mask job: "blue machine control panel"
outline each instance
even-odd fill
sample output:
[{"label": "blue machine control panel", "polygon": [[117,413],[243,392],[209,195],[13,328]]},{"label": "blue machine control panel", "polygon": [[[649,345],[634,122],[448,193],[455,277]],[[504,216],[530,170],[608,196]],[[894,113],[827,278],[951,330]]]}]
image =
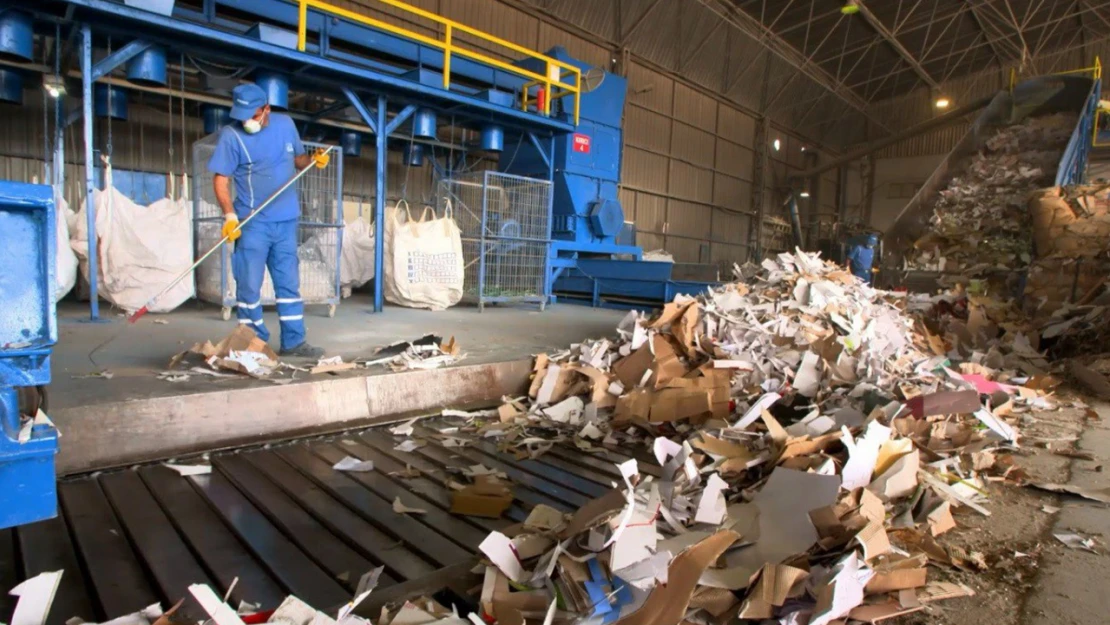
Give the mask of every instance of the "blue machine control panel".
[{"label": "blue machine control panel", "polygon": [[20,389],[43,386],[50,381],[50,353],[57,339],[55,300],[56,217],[53,190],[49,186],[0,181],[0,249],[5,250],[0,265],[0,378],[0,529],[56,516],[54,457],[57,450],[57,432],[47,420],[37,420],[20,403]]}]

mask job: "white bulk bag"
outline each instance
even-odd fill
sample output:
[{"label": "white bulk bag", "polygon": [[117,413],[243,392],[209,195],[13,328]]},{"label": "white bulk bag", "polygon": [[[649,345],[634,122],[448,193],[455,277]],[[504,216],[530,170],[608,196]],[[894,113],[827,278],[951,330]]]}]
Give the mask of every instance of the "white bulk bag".
[{"label": "white bulk bag", "polygon": [[55,274],[56,278],[55,301],[59,301],[67,295],[75,285],[77,279],[78,265],[78,259],[70,244],[70,229],[69,222],[74,219],[74,215],[68,204],[60,194],[56,194],[55,200],[56,212],[56,261]]},{"label": "white bulk bag", "polygon": [[[188,201],[164,198],[146,206],[139,205],[113,187],[110,166],[105,166],[105,191],[94,190],[93,196],[98,254],[98,294],[117,307],[129,312],[139,309],[193,263],[191,211]],[[194,276],[190,275],[155,302],[149,312],[169,312],[194,296]],[[80,267],[85,280],[89,279],[86,211],[88,205],[81,205],[71,240],[72,248],[80,259]]]},{"label": "white bulk bag", "polygon": [[[457,303],[463,295],[464,269],[460,231],[453,218],[449,203],[442,218],[437,218],[431,208],[426,208],[419,221],[413,220],[406,207],[403,212],[397,206],[387,222],[384,293],[390,302],[404,306],[442,310]],[[402,223],[402,213],[406,220]]]},{"label": "white bulk bag", "polygon": [[361,218],[344,225],[342,236],[342,243],[340,263],[340,271],[341,283],[345,294],[349,294],[350,289],[360,287],[374,278],[375,256],[375,247],[374,234],[370,224]]}]

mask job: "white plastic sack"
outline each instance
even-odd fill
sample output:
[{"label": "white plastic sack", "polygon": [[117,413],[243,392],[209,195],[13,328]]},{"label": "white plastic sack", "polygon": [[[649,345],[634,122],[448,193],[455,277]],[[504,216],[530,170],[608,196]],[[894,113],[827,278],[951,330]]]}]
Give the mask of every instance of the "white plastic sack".
[{"label": "white plastic sack", "polygon": [[[106,169],[106,191],[94,190],[93,198],[98,248],[98,295],[127,312],[136,311],[193,263],[191,209],[188,202],[163,198],[146,207],[135,203],[112,186],[110,165]],[[191,274],[152,304],[150,312],[169,312],[192,297],[195,291]],[[88,207],[84,204],[77,214],[71,240],[72,248],[79,258],[82,275],[89,279],[86,211]]]},{"label": "white plastic sack", "polygon": [[450,204],[446,208],[444,217],[438,219],[430,208],[425,209],[419,221],[413,219],[406,207],[403,211],[397,206],[387,217],[384,280],[383,290],[389,302],[410,307],[442,310],[458,303],[463,294],[464,280],[464,266],[460,231],[452,216]]},{"label": "white plastic sack", "polygon": [[70,244],[70,221],[74,220],[74,215],[65,199],[59,194],[55,196],[56,216],[56,263],[55,272],[56,278],[55,301],[59,301],[67,295],[76,284],[78,268],[78,259]]},{"label": "white plastic sack", "polygon": [[345,296],[349,295],[350,289],[360,287],[374,278],[375,258],[375,247],[374,234],[370,224],[361,218],[346,224],[343,229],[340,268],[341,285]]}]

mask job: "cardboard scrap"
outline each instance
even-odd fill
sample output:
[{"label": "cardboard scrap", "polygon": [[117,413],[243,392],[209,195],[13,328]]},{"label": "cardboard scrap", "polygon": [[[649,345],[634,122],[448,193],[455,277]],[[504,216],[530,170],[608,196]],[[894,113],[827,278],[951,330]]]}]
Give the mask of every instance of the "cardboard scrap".
[{"label": "cardboard scrap", "polygon": [[173,470],[183,477],[198,475],[210,474],[213,471],[211,465],[187,465],[168,463],[164,463],[164,466]]},{"label": "cardboard scrap", "polygon": [[232,371],[258,377],[269,375],[278,364],[278,356],[266,342],[261,340],[253,330],[245,324],[238,324],[231,333],[215,345],[208,341],[194,344],[190,349],[173,356],[167,369],[173,369],[189,355],[193,354],[201,356],[212,368]]},{"label": "cardboard scrap", "polygon": [[780,607],[784,605],[788,597],[801,594],[805,589],[801,585],[809,576],[809,571],[782,564],[773,565],[769,564],[764,566],[759,575],[759,579],[752,588],[739,614],[741,619],[768,619],[773,617],[775,607]]},{"label": "cardboard scrap", "polygon": [[352,362],[344,362],[341,356],[333,356],[335,357],[324,358],[320,359],[309,371],[310,374],[335,373],[356,369],[358,365]]},{"label": "cardboard scrap", "polygon": [[1106,504],[1110,504],[1110,488],[1095,489],[1082,487],[1069,484],[1062,484],[1042,482],[1026,484],[1028,486],[1040,490],[1062,494],[1067,494]]},{"label": "cardboard scrap", "polygon": [[512,505],[513,497],[511,488],[494,475],[481,475],[475,477],[474,483],[451,493],[451,506],[450,511],[455,514],[488,518],[500,518],[505,511]]},{"label": "cardboard scrap", "polygon": [[345,472],[368,472],[374,470],[374,463],[370,460],[362,460],[348,455],[343,458],[334,464],[332,468],[335,470]]},{"label": "cardboard scrap", "polygon": [[906,403],[914,417],[921,418],[935,415],[973,413],[981,407],[978,391],[942,391],[909,399]]},{"label": "cardboard scrap", "polygon": [[712,535],[686,550],[674,558],[668,570],[669,584],[656,586],[639,609],[617,620],[616,625],[670,625],[681,621],[694,592],[698,579],[709,566],[713,562],[730,546],[739,539],[739,535],[732,531],[724,530]]},{"label": "cardboard scrap", "polygon": [[394,512],[400,514],[426,514],[427,510],[408,506],[402,502],[400,497],[395,497],[392,506]]},{"label": "cardboard scrap", "polygon": [[867,594],[875,594],[892,592],[907,589],[913,589],[923,587],[927,581],[927,569],[924,567],[896,569],[887,571],[877,571],[865,587]]},{"label": "cardboard scrap", "polygon": [[827,625],[847,615],[863,602],[865,587],[873,573],[860,565],[855,553],[852,552],[839,561],[834,568],[830,579],[817,589],[817,603],[810,625]]},{"label": "cardboard scrap", "polygon": [[41,625],[45,623],[63,574],[63,570],[49,572],[43,572],[22,582],[10,590],[8,594],[19,597],[12,616],[11,625]]},{"label": "cardboard scrap", "polygon": [[719,473],[713,473],[709,477],[698,504],[695,520],[698,523],[705,523],[713,525],[719,525],[723,522],[726,512],[726,504],[724,493],[728,488],[728,484],[720,478]]},{"label": "cardboard scrap", "polygon": [[490,533],[487,537],[479,546],[480,551],[505,575],[512,581],[525,581],[526,573],[518,557],[510,539],[500,532],[495,531]]}]

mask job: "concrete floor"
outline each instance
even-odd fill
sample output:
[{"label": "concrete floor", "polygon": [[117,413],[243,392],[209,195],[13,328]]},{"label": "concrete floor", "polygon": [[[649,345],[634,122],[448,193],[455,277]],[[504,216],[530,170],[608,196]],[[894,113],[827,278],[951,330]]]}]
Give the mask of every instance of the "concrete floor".
[{"label": "concrete floor", "polygon": [[[93,403],[138,399],[264,385],[267,381],[218,379],[194,376],[186,382],[172,383],[155,378],[157,373],[164,370],[172,356],[199,341],[221,339],[234,328],[235,321],[222,321],[219,307],[190,301],[169,315],[148,315],[130,327],[122,315],[102,305],[101,314],[107,323],[88,323],[88,303],[64,302],[59,307],[59,341],[54,351],[49,399],[51,408],[66,408]],[[521,359],[591,337],[610,335],[625,312],[558,304],[541,313],[533,306],[494,306],[481,313],[474,307],[462,306],[439,312],[389,306],[381,315],[372,314],[372,299],[358,292],[339,306],[334,318],[327,318],[325,306],[309,306],[306,313],[309,341],[346,360],[369,355],[376,347],[430,333],[455,337],[466,356],[464,365]],[[276,334],[276,313],[272,309],[265,312],[267,326]],[[383,367],[357,372],[363,376],[389,372]],[[103,370],[111,371],[113,378],[83,377]],[[271,345],[277,349],[278,337],[271,337]],[[89,353],[103,344],[91,358]]]}]

